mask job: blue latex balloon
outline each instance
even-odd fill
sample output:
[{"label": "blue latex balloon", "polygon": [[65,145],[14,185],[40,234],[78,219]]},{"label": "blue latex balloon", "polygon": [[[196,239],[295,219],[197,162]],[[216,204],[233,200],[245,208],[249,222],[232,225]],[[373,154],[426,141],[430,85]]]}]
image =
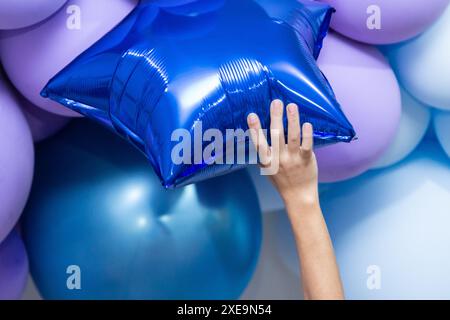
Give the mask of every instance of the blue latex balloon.
[{"label": "blue latex balloon", "polygon": [[182,6],[193,2],[197,2],[199,0],[146,0],[147,2],[152,3],[158,6],[163,7],[171,7]]},{"label": "blue latex balloon", "polygon": [[[231,143],[236,151],[244,146],[249,151],[247,139],[242,140],[226,133],[226,129],[247,129],[246,117],[251,111],[259,114],[264,129],[269,127],[269,104],[275,98],[300,105],[302,120],[311,122],[315,129],[316,145],[351,141],[355,135],[353,128],[342,112],[329,84],[318,68],[314,59],[318,54],[327,31],[332,10],[329,6],[306,0],[297,1],[203,0],[172,6],[176,2],[169,1],[170,7],[162,7],[144,0],[124,21],[101,40],[85,52],[49,82],[42,94],[111,128],[128,139],[148,157],[160,179],[167,188],[196,182],[241,168],[244,164],[231,161],[221,164],[217,159],[228,151]],[[185,129],[191,138],[192,150],[184,163],[175,163],[172,152],[180,141],[171,137],[176,129]],[[208,129],[219,129],[223,136],[222,142],[214,141],[218,149],[209,160],[201,156],[211,142],[201,138]],[[200,139],[194,134],[200,131]],[[192,141],[201,145],[198,149]]]},{"label": "blue latex balloon", "polygon": [[218,9],[223,5],[226,0],[176,0],[172,1],[168,0],[156,1],[148,0],[146,1],[159,6],[159,7],[164,8],[164,10],[173,14],[186,15],[190,16],[195,15],[203,14],[214,11]]},{"label": "blue latex balloon", "polygon": [[[143,157],[126,143],[106,130],[83,121],[69,125],[66,131],[38,147],[36,162],[36,173],[33,190],[23,218],[24,237],[30,261],[31,273],[43,297],[49,299],[237,299],[246,287],[253,274],[260,251],[262,227],[261,214],[254,188],[245,170],[175,190],[165,190]],[[81,290],[69,290],[67,286],[76,286],[79,273]]]},{"label": "blue latex balloon", "polygon": [[450,156],[450,112],[436,112],[433,119],[435,132],[438,139],[442,147],[448,156],[449,158]]}]

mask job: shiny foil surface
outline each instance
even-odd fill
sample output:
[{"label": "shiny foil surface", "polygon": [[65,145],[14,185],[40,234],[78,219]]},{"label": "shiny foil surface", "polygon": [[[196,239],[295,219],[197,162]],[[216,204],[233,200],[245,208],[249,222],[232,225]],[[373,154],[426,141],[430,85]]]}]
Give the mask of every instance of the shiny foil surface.
[{"label": "shiny foil surface", "polygon": [[246,142],[226,135],[227,129],[247,129],[246,116],[253,111],[261,118],[263,129],[270,125],[269,107],[272,100],[278,98],[287,103],[293,102],[299,105],[302,120],[313,123],[316,146],[340,142],[350,142],[355,136],[355,131],[343,113],[328,82],[318,68],[315,61],[327,31],[333,9],[328,6],[305,0],[293,1],[281,0],[201,0],[192,2],[184,1],[182,5],[160,6],[164,1],[142,1],[135,10],[107,35],[77,58],[50,81],[41,94],[108,127],[130,141],[146,155],[165,187],[177,187],[231,172],[244,166],[235,162],[215,163],[209,159],[178,164],[173,161],[172,151],[180,142],[173,139],[174,130],[185,129],[192,136],[192,153],[189,157],[193,159],[213,142],[200,139],[200,149],[193,145],[199,143],[195,131],[203,133],[210,129],[219,129],[224,137],[220,147],[224,150],[232,143],[237,151],[244,143],[247,154],[250,150]]}]

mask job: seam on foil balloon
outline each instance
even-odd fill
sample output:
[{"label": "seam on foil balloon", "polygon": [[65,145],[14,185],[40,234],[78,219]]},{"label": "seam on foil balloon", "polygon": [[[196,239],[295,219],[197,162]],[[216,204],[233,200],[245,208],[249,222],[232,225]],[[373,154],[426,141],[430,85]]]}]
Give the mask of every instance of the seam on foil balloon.
[{"label": "seam on foil balloon", "polygon": [[[143,135],[151,115],[165,91],[166,91],[169,80],[165,68],[163,59],[159,56],[154,48],[149,49],[145,48],[132,48],[126,51],[122,56],[113,75],[110,87],[110,108],[109,113],[111,121],[118,132],[131,140],[141,151],[145,153],[145,143],[141,138]],[[127,90],[130,86],[134,90]],[[141,74],[145,74],[145,76],[138,77]]]},{"label": "seam on foil balloon", "polygon": [[[342,112],[329,83],[317,67],[314,56],[318,54],[329,24],[332,9],[325,5],[304,0],[280,2],[273,0],[227,0],[216,11],[190,16],[186,5],[177,16],[149,4],[139,6],[119,25],[55,76],[43,90],[42,94],[109,127],[128,140],[146,155],[165,187],[178,187],[236,170],[245,165],[237,162],[209,165],[209,161],[228,153],[226,143],[232,143],[235,150],[243,145],[234,138],[227,141],[226,130],[247,129],[246,117],[251,111],[259,114],[264,129],[270,125],[270,101],[276,98],[299,104],[302,119],[313,124],[316,145],[324,145],[341,141],[350,142],[354,135],[354,130]],[[178,164],[173,161],[171,152],[177,143],[171,139],[175,129],[187,130],[192,139],[201,122],[204,130],[217,129],[223,134],[225,145],[221,152],[200,160]],[[265,12],[257,3],[263,1],[268,5]],[[208,141],[200,141],[201,151],[208,145]],[[244,145],[246,158],[249,150]]]}]

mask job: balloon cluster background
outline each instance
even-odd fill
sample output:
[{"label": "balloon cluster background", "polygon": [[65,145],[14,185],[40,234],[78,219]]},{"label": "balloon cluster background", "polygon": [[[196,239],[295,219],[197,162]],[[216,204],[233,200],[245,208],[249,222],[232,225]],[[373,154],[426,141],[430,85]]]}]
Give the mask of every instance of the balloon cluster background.
[{"label": "balloon cluster background", "polygon": [[[40,96],[40,92],[47,82],[76,57],[105,35],[136,7],[138,0],[38,0],[0,0],[0,221],[0,299],[20,299],[26,284],[29,266],[40,293],[46,298],[239,298],[253,277],[253,288],[264,287],[256,282],[265,265],[267,233],[262,231],[262,219],[273,234],[274,246],[270,248],[294,277],[299,277],[297,257],[281,201],[267,180],[254,168],[173,191],[164,191],[147,163],[137,151],[104,129],[77,119],[78,114]],[[450,8],[448,0],[425,1],[389,0],[320,0],[336,8],[331,24],[333,30],[325,40],[318,64],[330,83],[342,108],[358,134],[358,140],[348,144],[337,144],[317,150],[321,183],[321,202],[334,243],[348,298],[450,298],[450,263],[448,226],[450,221],[450,85]],[[83,274],[83,290],[67,290],[67,285],[77,286],[77,280],[70,277],[70,266],[78,266]],[[156,1],[157,4],[173,6],[183,1]]]}]

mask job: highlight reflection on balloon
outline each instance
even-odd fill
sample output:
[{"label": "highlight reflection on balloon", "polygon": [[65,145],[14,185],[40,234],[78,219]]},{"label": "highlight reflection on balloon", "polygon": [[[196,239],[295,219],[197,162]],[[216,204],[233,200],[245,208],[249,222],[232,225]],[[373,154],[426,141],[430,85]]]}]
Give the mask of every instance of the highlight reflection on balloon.
[{"label": "highlight reflection on balloon", "polygon": [[[239,169],[244,164],[211,164],[205,159],[198,160],[199,152],[193,152],[189,160],[181,164],[174,163],[171,152],[180,141],[173,141],[173,132],[178,129],[185,129],[193,140],[197,140],[194,131],[205,132],[209,129],[219,129],[224,135],[223,143],[216,142],[220,151],[214,154],[215,159],[232,144],[238,145],[238,139],[224,134],[226,129],[247,129],[246,117],[251,112],[258,113],[266,129],[269,124],[269,107],[271,100],[278,98],[301,105],[303,119],[313,123],[317,145],[351,141],[356,133],[341,110],[329,85],[313,60],[320,50],[322,39],[326,34],[332,10],[329,6],[305,0],[296,2],[296,6],[280,7],[282,12],[276,13],[250,0],[209,1],[188,2],[181,7],[162,8],[150,2],[143,2],[117,27],[68,66],[49,82],[42,94],[109,127],[129,140],[148,157],[158,175],[166,187],[176,187],[203,180]],[[210,141],[194,141],[201,144],[201,153],[209,145]]]},{"label": "highlight reflection on balloon", "polygon": [[[262,233],[261,214],[255,190],[246,172],[239,172],[183,188],[168,191],[161,187],[158,179],[142,156],[123,141],[106,130],[85,121],[75,121],[59,134],[38,146],[34,187],[23,218],[23,229],[33,278],[43,297],[49,299],[237,299],[246,287],[253,273],[259,255]],[[77,266],[81,272],[81,290],[69,290],[66,284],[69,276],[66,271],[69,266]]]}]

